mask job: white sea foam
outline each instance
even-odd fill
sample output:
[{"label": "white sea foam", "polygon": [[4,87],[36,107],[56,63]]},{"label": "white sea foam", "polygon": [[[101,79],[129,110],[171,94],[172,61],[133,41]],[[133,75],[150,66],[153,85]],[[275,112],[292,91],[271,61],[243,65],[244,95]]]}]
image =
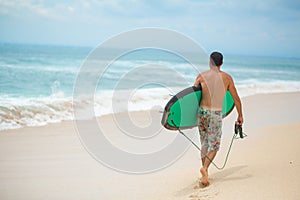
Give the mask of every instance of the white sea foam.
[{"label": "white sea foam", "polygon": [[[5,96],[0,96],[0,130],[13,129],[29,126],[40,126],[52,123],[56,123],[65,120],[70,120],[74,119],[73,109],[74,105],[78,108],[84,109],[86,106],[92,103],[94,106],[94,116],[82,116],[82,118],[89,118],[113,113],[148,110],[152,110],[163,111],[165,105],[171,98],[170,93],[172,96],[184,88],[153,88],[151,89],[121,90],[107,90],[98,92],[94,95],[94,99],[88,98],[73,99],[72,97],[66,97],[62,94],[54,94],[48,97],[32,98],[20,98]],[[296,81],[289,81],[287,82],[281,81],[266,83],[254,82],[254,80],[250,81],[250,82],[237,85],[238,93],[243,97],[256,94],[265,93],[290,92],[300,91],[300,82]]]},{"label": "white sea foam", "polygon": [[258,94],[268,94],[272,93],[291,92],[299,92],[300,90],[300,81],[280,81],[264,82],[260,82],[256,80],[247,80],[249,81],[245,81],[241,84],[237,85],[237,89],[238,91],[240,96],[243,97]]},{"label": "white sea foam", "polygon": [[39,126],[44,125],[50,123],[55,123],[60,122],[63,120],[69,120],[73,118],[72,98],[57,98],[53,97],[43,98],[22,98],[4,97],[0,97],[0,130],[11,129],[23,127],[28,126]]}]

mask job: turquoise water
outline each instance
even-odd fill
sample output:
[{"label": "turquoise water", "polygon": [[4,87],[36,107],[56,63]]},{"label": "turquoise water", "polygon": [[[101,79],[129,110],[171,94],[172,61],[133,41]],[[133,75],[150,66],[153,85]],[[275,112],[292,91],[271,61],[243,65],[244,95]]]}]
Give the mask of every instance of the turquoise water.
[{"label": "turquoise water", "polygon": [[[72,107],[73,103],[72,96],[76,79],[81,66],[93,48],[83,47],[41,46],[9,44],[0,44],[0,130],[30,126],[40,125],[72,119],[73,115]],[[106,67],[105,71],[100,78],[95,94],[95,114],[100,115],[111,113],[111,99],[115,90],[133,90],[133,100],[128,102],[128,110],[136,110],[151,109],[155,107],[162,108],[168,99],[170,93],[174,93],[193,83],[196,75],[200,72],[208,69],[208,59],[203,59],[194,67],[180,56],[161,50],[145,49],[131,52],[115,60],[108,66],[97,65],[97,67]],[[300,91],[300,59],[294,58],[280,58],[225,55],[222,69],[232,75],[237,85],[238,91],[242,97],[259,93],[266,93]],[[151,84],[141,86],[141,82],[149,79],[153,80]],[[153,65],[153,70],[149,72],[142,67]],[[174,71],[183,79],[174,78]],[[164,80],[165,85],[160,84],[160,80]],[[94,73],[90,71],[84,73]]]},{"label": "turquoise water", "polygon": [[58,90],[62,91],[67,95],[72,95],[73,82],[77,72],[81,64],[89,52],[89,48],[56,47],[50,46],[11,45],[0,45],[0,95],[4,95],[18,97],[33,97],[48,96],[54,93]]}]

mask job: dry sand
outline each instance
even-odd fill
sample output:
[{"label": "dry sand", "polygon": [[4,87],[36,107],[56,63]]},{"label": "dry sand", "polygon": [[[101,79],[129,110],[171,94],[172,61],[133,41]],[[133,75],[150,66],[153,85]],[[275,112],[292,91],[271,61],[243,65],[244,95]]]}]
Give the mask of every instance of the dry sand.
[{"label": "dry sand", "polygon": [[[228,163],[225,169],[220,171],[211,166],[209,172],[211,180],[211,186],[204,188],[199,185],[199,171],[200,165],[199,152],[191,146],[177,161],[170,166],[152,173],[138,175],[122,173],[111,169],[96,161],[83,147],[77,134],[75,123],[71,121],[39,127],[31,127],[0,132],[0,199],[73,199],[188,199],[192,200],[221,199],[257,199],[276,199],[293,200],[300,199],[300,144],[300,105],[300,93],[285,93],[283,94],[271,94],[250,96],[243,99],[245,122],[244,129],[249,137],[234,142]],[[137,151],[143,146],[147,146],[148,150],[159,148],[168,140],[172,140],[177,133],[163,129],[159,129],[159,134],[150,139],[155,141],[153,146],[145,140],[142,145],[131,143],[134,138],[128,139],[127,135],[120,137],[121,132],[111,115],[97,119],[106,131],[111,142],[130,151]],[[222,165],[232,134],[234,121],[237,117],[235,112],[224,120],[223,129],[223,136],[221,149],[215,160],[218,165]],[[135,123],[147,124],[154,123],[159,124],[161,114],[148,112],[129,113]],[[182,144],[186,144],[186,139],[181,136]],[[119,114],[118,118],[125,118],[123,114]],[[151,121],[150,115],[154,116]],[[197,142],[198,138],[193,138]]]}]

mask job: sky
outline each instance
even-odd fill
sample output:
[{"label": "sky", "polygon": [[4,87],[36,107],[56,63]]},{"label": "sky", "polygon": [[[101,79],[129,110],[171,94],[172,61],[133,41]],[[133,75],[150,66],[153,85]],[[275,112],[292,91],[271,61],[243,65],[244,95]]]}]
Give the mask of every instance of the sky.
[{"label": "sky", "polygon": [[300,57],[300,0],[294,0],[198,0],[106,0],[23,0],[0,0],[0,43],[22,43],[56,45],[87,46],[95,47],[111,37],[123,32],[144,27],[156,27],[174,30],[194,39],[207,51],[219,50],[224,53],[242,55],[282,56],[287,57]]}]

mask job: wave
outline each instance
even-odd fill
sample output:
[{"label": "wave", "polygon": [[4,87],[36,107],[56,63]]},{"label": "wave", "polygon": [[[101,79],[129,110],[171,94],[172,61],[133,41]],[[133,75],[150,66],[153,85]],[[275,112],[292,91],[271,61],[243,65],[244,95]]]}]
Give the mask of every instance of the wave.
[{"label": "wave", "polygon": [[[94,99],[90,99],[85,97],[75,99],[71,96],[65,97],[63,93],[55,93],[48,97],[27,98],[23,97],[13,97],[5,95],[0,96],[0,130],[14,129],[29,126],[40,126],[52,123],[57,123],[66,120],[74,120],[74,107],[85,109],[86,106],[90,104],[94,105],[94,116],[83,116],[83,118],[87,118],[115,113],[137,111],[150,110],[163,111],[164,107],[171,97],[172,96],[184,88],[149,88],[151,89],[141,88],[143,89],[125,90],[111,90],[99,91],[94,95]],[[244,82],[237,85],[237,89],[241,97],[264,93],[291,92],[300,91],[300,82],[296,81],[279,81],[275,82],[266,83],[258,82]]]},{"label": "wave", "polygon": [[27,126],[38,126],[45,125],[49,123],[55,123],[60,122],[63,120],[69,120],[73,119],[73,108],[71,99],[53,98],[22,98],[2,97],[0,105],[0,130],[11,129],[19,128]]},{"label": "wave", "polygon": [[10,69],[18,71],[30,70],[35,71],[39,71],[58,72],[65,72],[75,74],[77,74],[79,70],[79,67],[76,65],[58,65],[60,66],[54,65],[36,65],[38,66],[32,65],[23,65],[6,64],[2,64],[0,65],[2,69]]},{"label": "wave", "polygon": [[300,81],[275,81],[273,80],[269,82],[261,82],[255,79],[251,79],[243,81],[240,81],[238,85],[236,86],[240,96],[243,97],[249,96],[257,94],[268,94],[272,93],[291,92],[299,92],[300,90]]}]

